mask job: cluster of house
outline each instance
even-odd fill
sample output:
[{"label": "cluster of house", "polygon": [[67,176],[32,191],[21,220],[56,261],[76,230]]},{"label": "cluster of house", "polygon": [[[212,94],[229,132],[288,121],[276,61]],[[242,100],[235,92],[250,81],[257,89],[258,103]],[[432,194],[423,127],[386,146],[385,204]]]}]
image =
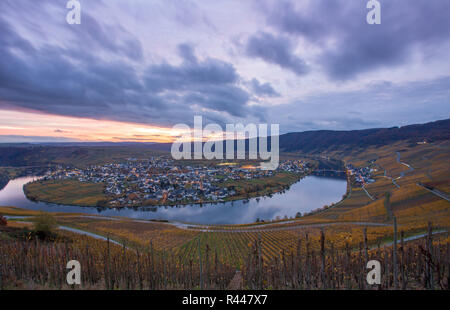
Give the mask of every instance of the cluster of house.
[{"label": "cluster of house", "polygon": [[277,170],[288,171],[288,172],[299,173],[303,173],[309,171],[310,167],[309,163],[306,162],[301,160],[285,160],[280,162]]},{"label": "cluster of house", "polygon": [[[246,179],[247,180],[273,176],[276,171],[269,171],[250,166],[238,166],[233,163],[207,166],[183,165],[175,163],[171,158],[162,157],[152,157],[144,161],[129,159],[125,162],[93,166],[83,169],[61,167],[47,174],[43,179],[76,179],[81,182],[106,183],[105,193],[108,198],[108,204],[115,207],[124,206],[194,203],[210,201],[222,201],[237,194],[235,187],[228,185],[234,181]],[[280,164],[278,170],[294,172],[304,172],[307,166],[303,161],[285,161]]]},{"label": "cluster of house", "polygon": [[377,171],[377,168],[373,167],[373,165],[370,165],[365,167],[361,167],[357,168],[351,164],[347,164],[346,166],[347,172],[348,173],[352,176],[354,176],[354,178],[356,185],[363,186],[370,183],[374,183],[375,181],[372,176],[373,173]]}]

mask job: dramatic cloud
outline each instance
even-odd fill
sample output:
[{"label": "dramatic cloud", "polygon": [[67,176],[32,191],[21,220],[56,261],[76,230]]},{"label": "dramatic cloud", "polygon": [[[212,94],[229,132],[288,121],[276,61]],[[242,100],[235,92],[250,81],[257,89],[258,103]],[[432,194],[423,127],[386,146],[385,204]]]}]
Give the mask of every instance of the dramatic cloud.
[{"label": "dramatic cloud", "polygon": [[260,108],[247,106],[250,96],[244,89],[239,86],[240,78],[232,64],[211,58],[201,61],[196,58],[194,51],[189,45],[183,44],[178,47],[180,55],[183,60],[182,64],[178,66],[167,64],[155,65],[149,66],[145,72],[144,77],[146,88],[156,94],[166,93],[170,91],[176,92],[176,96],[172,98],[165,97],[167,103],[172,100],[181,101],[190,107],[198,105],[203,108],[209,109],[221,112],[226,112],[232,116],[244,118],[252,113],[263,119],[263,110]]},{"label": "dramatic cloud", "polygon": [[[342,130],[381,127],[401,126],[413,123],[424,123],[440,119],[450,118],[449,100],[450,96],[450,76],[426,81],[397,84],[384,81],[379,81],[368,84],[361,91],[333,92],[309,96],[301,100],[269,108],[267,112],[273,117],[268,121],[279,120],[284,126],[284,130],[289,132],[322,129],[329,129]],[[300,113],[291,113],[299,106],[303,107]]]},{"label": "dramatic cloud", "polygon": [[109,27],[101,25],[85,13],[81,28],[71,27],[77,38],[85,40],[91,49],[77,49],[46,45],[36,48],[16,31],[13,26],[0,16],[0,27],[2,34],[0,41],[0,98],[2,102],[22,108],[63,115],[139,122],[162,125],[171,125],[182,121],[187,122],[187,116],[193,121],[193,114],[202,113],[208,119],[225,123],[228,117],[246,118],[251,115],[258,119],[264,119],[264,108],[248,105],[251,95],[240,85],[242,80],[232,64],[213,58],[197,59],[193,48],[187,44],[181,44],[176,48],[183,62],[179,65],[172,65],[166,62],[159,64],[152,64],[139,68],[125,60],[108,61],[91,53],[94,49],[98,54],[116,52],[115,56],[125,56],[129,61],[142,60],[142,49],[139,41],[120,27]]},{"label": "dramatic cloud", "polygon": [[[450,71],[450,34],[450,1],[432,0],[381,0],[381,25],[366,24],[367,1],[321,0],[281,1],[277,0],[231,1],[226,0],[206,1],[200,5],[191,0],[169,1],[82,1],[82,25],[68,25],[65,20],[67,0],[1,0],[0,5],[0,112],[0,135],[29,136],[34,128],[43,127],[37,136],[64,136],[85,139],[145,139],[150,136],[132,138],[136,127],[157,127],[164,131],[178,123],[192,124],[194,115],[202,115],[205,122],[226,123],[272,122],[280,123],[280,132],[315,129],[350,129],[411,124],[450,117],[449,79]],[[96,126],[90,123],[89,132],[71,127],[81,119],[100,124],[117,120],[96,137],[90,134]],[[71,123],[66,125],[49,121],[67,115]],[[6,112],[26,118],[6,119]],[[118,128],[127,128],[125,137]]]},{"label": "dramatic cloud", "polygon": [[302,59],[294,55],[292,42],[286,37],[280,36],[275,36],[269,33],[260,32],[254,35],[249,38],[246,47],[246,51],[249,56],[258,57],[270,63],[278,65],[283,68],[290,70],[300,76],[309,72],[308,67]]},{"label": "dramatic cloud", "polygon": [[419,53],[423,56],[441,43],[450,41],[450,20],[447,15],[450,10],[450,2],[446,1],[426,0],[418,0],[413,2],[403,1],[381,1],[382,13],[381,25],[370,25],[366,23],[365,14],[367,14],[366,1],[327,0],[303,1],[301,7],[296,8],[292,2],[278,1],[272,6],[266,7],[267,21],[280,31],[305,39],[322,50],[318,63],[323,65],[330,77],[334,79],[345,80],[352,78],[356,75],[383,67],[399,66],[411,60],[415,53]]}]

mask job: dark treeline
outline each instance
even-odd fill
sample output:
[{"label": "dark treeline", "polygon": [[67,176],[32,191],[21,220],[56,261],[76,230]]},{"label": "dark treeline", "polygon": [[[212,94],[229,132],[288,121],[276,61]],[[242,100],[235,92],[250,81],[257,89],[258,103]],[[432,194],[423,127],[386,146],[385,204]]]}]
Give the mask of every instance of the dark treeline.
[{"label": "dark treeline", "polygon": [[9,176],[8,174],[1,171],[0,172],[0,190],[1,190],[8,184],[9,180]]}]

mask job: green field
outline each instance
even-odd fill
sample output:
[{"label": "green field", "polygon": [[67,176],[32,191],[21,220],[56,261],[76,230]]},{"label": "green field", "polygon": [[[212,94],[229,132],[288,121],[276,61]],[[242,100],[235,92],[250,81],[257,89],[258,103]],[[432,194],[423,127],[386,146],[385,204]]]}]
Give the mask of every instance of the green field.
[{"label": "green field", "polygon": [[81,182],[74,180],[64,180],[60,181],[39,181],[25,185],[25,193],[29,199],[60,204],[70,205],[91,206],[98,206],[100,202],[106,200],[106,197],[103,192],[104,190],[104,183],[91,183]]},{"label": "green field", "polygon": [[288,188],[292,184],[298,181],[303,175],[294,173],[286,172],[280,172],[271,177],[258,178],[249,180],[242,179],[244,180],[229,181],[219,184],[219,186],[226,187],[232,186],[236,189],[237,195],[229,198],[226,200],[231,200],[242,199],[261,196],[269,195],[283,190]]}]

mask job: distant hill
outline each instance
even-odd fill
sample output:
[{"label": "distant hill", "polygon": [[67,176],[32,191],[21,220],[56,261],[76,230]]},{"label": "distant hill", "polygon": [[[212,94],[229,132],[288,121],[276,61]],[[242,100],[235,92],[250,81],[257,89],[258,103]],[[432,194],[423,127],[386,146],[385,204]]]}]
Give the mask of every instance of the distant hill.
[{"label": "distant hill", "polygon": [[0,145],[0,167],[5,166],[10,166],[17,167],[26,166],[39,167],[58,164],[67,165],[73,165],[79,167],[90,165],[124,161],[129,158],[147,158],[161,154],[167,154],[167,152],[162,152],[148,144],[136,144],[124,145],[124,143],[99,146],[90,144],[84,145],[77,143],[74,145],[46,145],[36,144]]},{"label": "distant hill", "polygon": [[[0,166],[16,166],[62,164],[71,164],[79,166],[114,161],[119,161],[131,157],[149,157],[162,151],[170,151],[171,143],[117,143],[103,142],[101,143],[57,143],[35,144],[20,143],[16,144],[0,144]],[[314,153],[327,151],[363,148],[370,146],[380,146],[394,143],[398,141],[408,141],[414,143],[422,141],[432,142],[446,140],[450,140],[450,119],[423,124],[411,125],[400,127],[344,131],[322,130],[291,133],[280,135],[280,151],[289,152]],[[249,142],[247,138],[246,143],[247,151]]]},{"label": "distant hill", "polygon": [[430,142],[446,140],[450,140],[450,119],[447,119],[423,124],[417,124],[400,127],[369,129],[362,130],[340,131],[322,130],[291,133],[280,135],[280,149],[287,152],[298,151],[308,153],[346,147],[350,148],[359,147],[378,146],[390,144],[401,141],[419,142],[425,140]]},{"label": "distant hill", "polygon": [[[280,135],[279,139],[280,151],[289,152],[294,152],[311,153],[336,150],[360,148],[364,148],[370,146],[380,146],[394,143],[400,141],[408,141],[412,143],[425,141],[430,142],[446,140],[450,140],[450,119],[437,121],[424,124],[407,125],[402,127],[382,128],[344,131],[322,130],[299,132],[289,133]],[[159,150],[165,150],[170,151],[171,144],[156,144],[152,147]],[[246,151],[250,140],[246,139]],[[226,150],[225,142],[222,149]],[[268,144],[270,149],[270,138]]]}]

